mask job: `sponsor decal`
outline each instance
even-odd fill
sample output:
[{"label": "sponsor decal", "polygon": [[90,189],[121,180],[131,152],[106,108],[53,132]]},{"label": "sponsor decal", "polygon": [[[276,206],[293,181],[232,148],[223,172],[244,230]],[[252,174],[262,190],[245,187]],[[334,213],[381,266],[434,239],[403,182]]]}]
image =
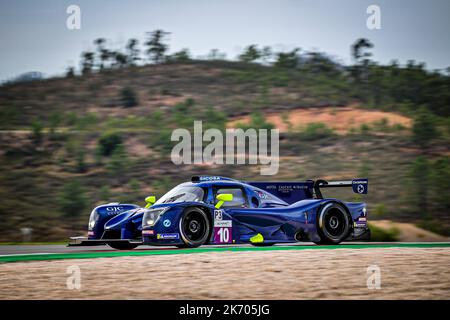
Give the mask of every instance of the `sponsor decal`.
[{"label": "sponsor decal", "polygon": [[220,221],[215,221],[214,223],[214,227],[232,227],[232,220],[218,220]]},{"label": "sponsor decal", "polygon": [[366,222],[366,218],[364,217],[359,217],[358,221],[361,222]]},{"label": "sponsor decal", "polygon": [[124,210],[122,209],[124,208],[120,206],[118,207],[106,207],[106,210],[110,212],[116,212]]},{"label": "sponsor decal", "polygon": [[367,194],[368,188],[368,180],[366,179],[360,179],[358,180],[352,180],[352,188],[355,193],[363,194]]},{"label": "sponsor decal", "polygon": [[88,236],[94,236],[94,231],[88,231]]},{"label": "sponsor decal", "polygon": [[154,235],[154,230],[143,230],[142,233],[142,235]]},{"label": "sponsor decal", "polygon": [[222,220],[223,216],[223,210],[219,210],[221,209],[217,210],[214,210],[214,219],[217,220]]},{"label": "sponsor decal", "polygon": [[168,219],[164,220],[163,223],[164,227],[170,227],[171,225],[171,221]]},{"label": "sponsor decal", "polygon": [[366,222],[354,222],[354,227],[357,228],[362,228],[366,227]]},{"label": "sponsor decal", "polygon": [[177,233],[163,233],[161,234],[157,234],[157,239],[168,239],[166,240],[173,239],[179,239],[179,234]]},{"label": "sponsor decal", "polygon": [[217,176],[200,176],[199,179],[199,181],[214,181],[221,180],[221,177]]}]

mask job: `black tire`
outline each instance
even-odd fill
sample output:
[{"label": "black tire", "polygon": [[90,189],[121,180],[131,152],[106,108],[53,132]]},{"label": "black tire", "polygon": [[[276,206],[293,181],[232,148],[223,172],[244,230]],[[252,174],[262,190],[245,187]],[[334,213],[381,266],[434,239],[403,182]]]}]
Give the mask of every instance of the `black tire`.
[{"label": "black tire", "polygon": [[206,213],[201,209],[196,207],[193,207],[186,209],[181,218],[179,224],[180,236],[184,243],[183,245],[177,245],[177,247],[182,248],[193,248],[201,246],[207,242],[211,233],[211,228],[210,221]]},{"label": "black tire", "polygon": [[349,216],[343,206],[337,203],[328,203],[322,208],[320,210],[317,217],[317,227],[318,233],[321,239],[320,241],[315,241],[316,244],[338,244],[347,238],[350,231],[350,220]]},{"label": "black tire", "polygon": [[109,246],[117,250],[130,250],[135,249],[138,245],[139,244],[134,244],[126,242],[112,242],[107,244],[109,245]]}]

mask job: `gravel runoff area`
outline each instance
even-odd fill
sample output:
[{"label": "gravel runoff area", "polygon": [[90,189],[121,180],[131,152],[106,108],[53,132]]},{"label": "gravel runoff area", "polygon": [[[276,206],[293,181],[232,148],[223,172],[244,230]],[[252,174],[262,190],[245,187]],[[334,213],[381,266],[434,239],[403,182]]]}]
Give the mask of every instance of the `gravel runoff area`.
[{"label": "gravel runoff area", "polygon": [[[234,252],[214,252],[190,254],[138,256],[107,258],[22,262],[0,264],[0,299],[450,299],[450,248],[376,248],[372,249],[299,250]],[[380,289],[367,289],[368,265],[380,267]],[[80,289],[74,288],[73,275],[77,274],[80,270]]]}]

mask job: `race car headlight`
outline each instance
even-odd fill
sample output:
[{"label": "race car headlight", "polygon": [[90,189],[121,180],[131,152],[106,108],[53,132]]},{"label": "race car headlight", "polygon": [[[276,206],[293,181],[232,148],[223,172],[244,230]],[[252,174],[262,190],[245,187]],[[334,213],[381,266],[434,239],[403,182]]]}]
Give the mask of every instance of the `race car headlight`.
[{"label": "race car headlight", "polygon": [[95,225],[99,218],[99,215],[95,209],[91,212],[88,225],[89,230],[92,230],[95,226]]},{"label": "race car headlight", "polygon": [[154,225],[162,214],[167,211],[168,208],[166,206],[165,208],[161,208],[149,209],[144,213],[142,221],[142,225],[143,227],[152,226]]}]

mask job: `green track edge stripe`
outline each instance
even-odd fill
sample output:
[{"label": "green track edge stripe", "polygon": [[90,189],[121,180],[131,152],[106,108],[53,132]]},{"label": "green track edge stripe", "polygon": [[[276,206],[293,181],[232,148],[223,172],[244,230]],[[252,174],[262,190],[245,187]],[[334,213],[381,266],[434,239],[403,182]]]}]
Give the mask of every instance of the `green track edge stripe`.
[{"label": "green track edge stripe", "polygon": [[0,263],[5,262],[35,261],[44,260],[79,259],[102,258],[112,257],[135,256],[160,255],[188,254],[197,253],[222,252],[269,251],[296,250],[306,250],[359,249],[384,248],[437,248],[450,247],[450,243],[400,243],[398,244],[366,244],[330,245],[316,246],[312,245],[304,246],[299,245],[293,246],[256,247],[230,247],[183,249],[164,249],[156,250],[134,251],[110,251],[96,252],[74,253],[44,254],[31,254],[4,256],[0,256]]}]

